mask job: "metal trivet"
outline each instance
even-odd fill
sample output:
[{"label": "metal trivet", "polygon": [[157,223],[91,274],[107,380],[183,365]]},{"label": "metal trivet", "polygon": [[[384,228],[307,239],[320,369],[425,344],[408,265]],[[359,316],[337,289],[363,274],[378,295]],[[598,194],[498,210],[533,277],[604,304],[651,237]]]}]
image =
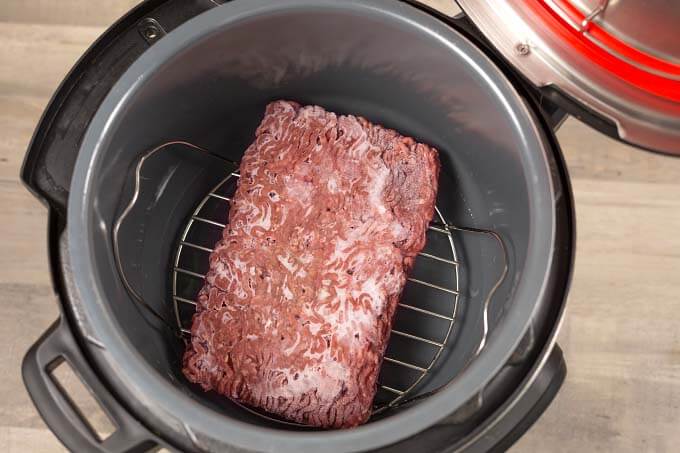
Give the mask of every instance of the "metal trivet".
[{"label": "metal trivet", "polygon": [[[399,380],[408,382],[402,389],[380,383],[378,388],[391,396],[379,402],[374,402],[373,415],[429,396],[445,388],[450,382],[432,391],[417,395],[411,394],[436,365],[442,353],[449,343],[454,324],[458,315],[460,293],[459,268],[462,264],[459,260],[453,236],[454,231],[490,235],[497,241],[503,253],[504,270],[484,301],[482,338],[474,356],[479,354],[486,343],[488,332],[488,306],[492,297],[505,278],[507,271],[507,255],[503,241],[497,233],[487,230],[457,227],[447,223],[439,207],[435,207],[436,219],[429,225],[428,242],[433,234],[446,237],[446,250],[439,253],[422,252],[418,255],[425,260],[450,269],[451,285],[445,286],[409,276],[404,293],[411,285],[424,286],[446,295],[449,302],[447,307],[438,312],[401,301],[394,316],[418,314],[439,320],[441,327],[437,335],[432,334],[430,338],[393,328],[390,344],[400,338],[415,342],[431,359],[425,364],[414,364],[406,358],[389,354],[389,344],[384,359],[381,377],[387,364],[409,376]],[[229,161],[228,175],[208,193],[197,205],[180,236],[171,271],[172,299],[176,325],[171,327],[185,338],[190,336],[190,324],[196,305],[197,290],[204,285],[205,273],[198,267],[205,267],[213,248],[191,237],[206,237],[206,228],[215,230],[210,234],[216,243],[222,232],[239,175],[236,163]],[[145,309],[150,310],[167,325],[171,324],[146,303],[131,286],[125,277],[118,253],[118,229],[138,199],[140,172],[145,160],[153,154],[168,146],[180,144],[208,153],[225,161],[226,159],[187,142],[170,142],[156,148],[141,158],[136,168],[135,191],[129,204],[115,225],[113,239],[119,271],[129,292]],[[305,425],[284,420],[234,401],[237,404],[250,412],[275,422],[301,427]],[[412,275],[417,275],[421,260],[416,260]],[[192,292],[192,296],[187,296],[187,288]],[[205,209],[208,204],[212,204],[212,209]],[[432,338],[444,338],[438,341]]]}]

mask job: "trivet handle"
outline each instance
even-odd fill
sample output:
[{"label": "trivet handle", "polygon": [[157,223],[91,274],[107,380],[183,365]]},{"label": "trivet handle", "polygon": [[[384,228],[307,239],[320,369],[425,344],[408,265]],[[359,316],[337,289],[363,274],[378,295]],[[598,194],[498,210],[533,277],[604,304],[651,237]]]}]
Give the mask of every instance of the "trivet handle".
[{"label": "trivet handle", "polygon": [[[144,452],[159,445],[166,446],[151,434],[120,405],[97,376],[84,356],[71,331],[66,320],[62,316],[44,333],[30,349],[23,360],[22,371],[24,383],[33,402],[45,422],[58,438],[70,451],[81,452]],[[51,373],[65,361],[97,401],[116,429],[110,436],[100,440],[63,388],[57,382]]]}]

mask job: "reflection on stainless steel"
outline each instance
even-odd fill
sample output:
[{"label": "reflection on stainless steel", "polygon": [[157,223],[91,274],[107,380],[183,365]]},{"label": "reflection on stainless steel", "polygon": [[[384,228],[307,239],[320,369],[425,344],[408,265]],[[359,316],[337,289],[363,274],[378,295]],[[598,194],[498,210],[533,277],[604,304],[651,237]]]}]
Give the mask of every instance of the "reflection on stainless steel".
[{"label": "reflection on stainless steel", "polygon": [[[605,13],[596,18],[595,22],[612,35],[634,48],[659,58],[680,65],[680,3],[676,0],[610,0]],[[586,15],[600,6],[603,0],[571,0],[571,3]]]},{"label": "reflection on stainless steel", "polygon": [[[653,94],[628,83],[606,69],[582,55],[544,22],[525,3],[512,0],[457,0],[464,11],[496,49],[525,76],[538,87],[553,86],[614,124],[621,138],[634,144],[673,154],[680,154],[680,103]],[[680,18],[680,3],[653,0],[648,2],[612,0],[604,4],[603,0],[572,0],[574,5],[578,3],[584,16],[591,16],[592,23],[620,31],[624,29],[636,36],[628,44],[636,47],[639,40],[646,39],[645,46],[663,49],[673,57],[678,55],[680,40],[669,43],[669,36],[677,37],[677,21],[669,17]],[[552,8],[574,28],[614,57],[629,64],[640,66],[640,62],[632,62],[594,40],[587,27],[568,19],[563,9],[566,0],[543,0],[546,7]],[[520,56],[516,50],[517,43],[527,43],[532,51]],[[649,21],[666,13],[668,17],[643,27]],[[669,80],[674,80],[677,74],[663,74]],[[626,14],[636,14],[640,11],[637,21]],[[644,38],[641,28],[651,35],[648,39]]]}]

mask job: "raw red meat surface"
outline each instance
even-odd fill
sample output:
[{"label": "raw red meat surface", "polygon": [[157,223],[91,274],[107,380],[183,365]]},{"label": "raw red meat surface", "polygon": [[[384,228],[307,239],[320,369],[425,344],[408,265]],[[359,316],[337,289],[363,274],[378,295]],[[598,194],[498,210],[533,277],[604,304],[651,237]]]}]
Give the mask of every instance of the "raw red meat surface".
[{"label": "raw red meat surface", "polygon": [[389,337],[393,316],[411,267],[425,243],[427,227],[433,216],[438,183],[439,164],[436,149],[357,117],[337,115],[316,106],[302,107],[294,102],[278,101],[268,105],[254,142],[246,151],[240,165],[241,175],[229,214],[228,225],[210,257],[210,268],[193,318],[191,342],[184,355],[184,373],[189,380],[239,402],[262,409],[289,420],[320,427],[344,428],[359,425],[369,418],[382,359]]}]

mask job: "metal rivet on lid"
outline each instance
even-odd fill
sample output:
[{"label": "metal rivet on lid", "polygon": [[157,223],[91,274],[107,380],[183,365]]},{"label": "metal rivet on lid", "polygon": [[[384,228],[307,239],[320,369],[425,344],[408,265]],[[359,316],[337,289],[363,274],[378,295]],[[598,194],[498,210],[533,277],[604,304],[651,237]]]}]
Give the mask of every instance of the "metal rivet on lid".
[{"label": "metal rivet on lid", "polygon": [[515,47],[516,52],[520,55],[523,56],[529,55],[531,51],[529,44],[525,43],[518,43]]},{"label": "metal rivet on lid", "polygon": [[153,44],[165,35],[166,33],[162,26],[155,19],[151,18],[145,18],[139,22],[137,26],[139,32],[145,41],[149,44]]},{"label": "metal rivet on lid", "polygon": [[144,30],[145,37],[148,39],[155,39],[158,35],[158,29],[152,26],[150,26]]}]

